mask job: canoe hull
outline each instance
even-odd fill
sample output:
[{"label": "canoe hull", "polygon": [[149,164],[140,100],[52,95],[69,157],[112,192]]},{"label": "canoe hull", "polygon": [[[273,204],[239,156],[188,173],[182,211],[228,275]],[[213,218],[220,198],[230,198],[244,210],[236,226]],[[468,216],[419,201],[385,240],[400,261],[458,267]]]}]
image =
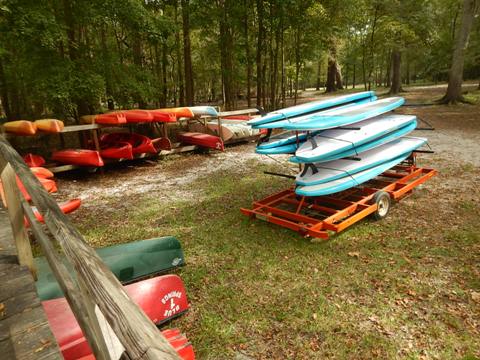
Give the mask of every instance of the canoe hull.
[{"label": "canoe hull", "polygon": [[[117,245],[96,249],[97,253],[100,257],[122,283],[126,283],[137,280],[141,278],[165,272],[185,264],[183,252],[179,241],[174,237],[170,236]],[[41,300],[47,300],[62,297],[63,294],[44,256],[35,258],[39,276],[36,285],[37,291]]]}]

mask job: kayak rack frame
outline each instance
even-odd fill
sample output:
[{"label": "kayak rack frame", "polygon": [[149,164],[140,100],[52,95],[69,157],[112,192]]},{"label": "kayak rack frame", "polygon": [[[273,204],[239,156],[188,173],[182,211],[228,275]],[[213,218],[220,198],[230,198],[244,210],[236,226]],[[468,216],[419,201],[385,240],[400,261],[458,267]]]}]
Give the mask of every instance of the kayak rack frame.
[{"label": "kayak rack frame", "polygon": [[250,217],[270,222],[295,231],[306,237],[327,239],[332,235],[340,232],[377,211],[378,207],[374,199],[376,193],[385,192],[389,195],[391,201],[398,201],[412,193],[414,188],[437,174],[437,170],[416,167],[414,156],[405,162],[387,171],[375,178],[359,186],[334,194],[326,196],[311,197],[296,195],[294,187],[278,192],[258,201],[254,201],[251,209],[241,208],[242,213]]}]

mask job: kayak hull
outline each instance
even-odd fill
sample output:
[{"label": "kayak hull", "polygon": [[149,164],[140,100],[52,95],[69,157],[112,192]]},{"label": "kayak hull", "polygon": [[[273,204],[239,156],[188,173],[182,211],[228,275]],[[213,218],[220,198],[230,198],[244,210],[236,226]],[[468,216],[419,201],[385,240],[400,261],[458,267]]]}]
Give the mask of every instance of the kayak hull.
[{"label": "kayak hull", "polygon": [[194,145],[198,145],[198,146],[217,150],[224,151],[224,146],[223,141],[219,137],[207,134],[194,132],[187,132],[185,133],[181,133],[177,135],[178,140],[183,143]]},{"label": "kayak hull", "polygon": [[100,145],[105,148],[112,147],[116,146],[117,144],[127,142],[132,146],[132,151],[133,155],[138,155],[146,153],[150,153],[155,154],[158,152],[153,143],[151,139],[145,136],[139,134],[133,133],[110,133],[102,136],[100,140]]},{"label": "kayak hull", "polygon": [[16,120],[18,121],[13,121],[4,123],[3,125],[6,132],[18,135],[31,136],[36,134],[37,128],[35,124],[33,122],[25,120]]},{"label": "kayak hull", "polygon": [[182,118],[192,118],[195,116],[191,109],[187,107],[179,107],[175,108],[165,108],[157,109],[153,110],[153,112],[160,113],[172,114],[175,116],[176,120]]},{"label": "kayak hull", "polygon": [[[117,245],[96,249],[98,255],[117,277],[123,283],[131,282],[141,278],[165,272],[185,264],[183,252],[179,241],[174,237],[169,236]],[[63,294],[45,258],[38,256],[35,260],[39,275],[36,285],[37,291],[41,300],[47,300],[62,297]]]},{"label": "kayak hull", "polygon": [[111,144],[110,147],[102,148],[100,154],[102,158],[117,159],[133,159],[133,149],[131,144],[127,142],[118,142],[120,143]]},{"label": "kayak hull", "polygon": [[[61,210],[64,214],[68,214],[78,209],[81,205],[81,200],[79,199],[74,199],[63,202],[57,204]],[[36,218],[39,222],[44,223],[44,219],[43,217],[35,206],[32,206],[32,210]],[[25,224],[28,228],[29,224],[28,221],[25,217]]]},{"label": "kayak hull", "polygon": [[83,166],[100,167],[104,165],[104,163],[98,151],[93,150],[81,149],[67,149],[58,151],[52,153],[52,160],[56,161],[60,163],[75,165]]},{"label": "kayak hull", "polygon": [[153,114],[150,111],[146,110],[124,110],[123,112],[125,116],[127,123],[137,123],[152,122],[154,118]]},{"label": "kayak hull", "polygon": [[36,125],[37,129],[43,132],[50,133],[61,133],[64,128],[64,122],[60,120],[54,119],[39,119],[41,120],[37,120],[33,123]]},{"label": "kayak hull", "polygon": [[95,123],[107,125],[119,125],[127,123],[126,117],[123,112],[117,112],[113,112],[104,114],[90,115],[82,116],[81,119],[82,123],[90,124]]}]

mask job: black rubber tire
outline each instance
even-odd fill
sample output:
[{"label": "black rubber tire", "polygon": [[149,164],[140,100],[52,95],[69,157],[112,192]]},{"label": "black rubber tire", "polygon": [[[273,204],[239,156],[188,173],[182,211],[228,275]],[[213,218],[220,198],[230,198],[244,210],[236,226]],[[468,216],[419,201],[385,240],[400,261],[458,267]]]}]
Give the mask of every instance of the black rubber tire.
[{"label": "black rubber tire", "polygon": [[376,203],[378,208],[377,209],[372,215],[376,220],[381,220],[385,218],[387,216],[391,206],[391,200],[390,196],[387,192],[383,191],[378,191],[374,196],[372,200],[372,203]]}]

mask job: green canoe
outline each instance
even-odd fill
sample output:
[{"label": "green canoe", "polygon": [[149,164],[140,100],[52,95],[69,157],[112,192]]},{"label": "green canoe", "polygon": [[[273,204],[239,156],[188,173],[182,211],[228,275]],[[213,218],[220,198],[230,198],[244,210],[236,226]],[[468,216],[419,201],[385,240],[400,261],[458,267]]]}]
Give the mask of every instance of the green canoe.
[{"label": "green canoe", "polygon": [[[157,238],[112,246],[97,249],[96,252],[122,283],[127,283],[155,274],[162,273],[185,264],[183,252],[179,241],[173,236]],[[45,257],[37,257],[35,259],[38,271],[38,279],[36,283],[37,292],[42,301],[56,298],[63,297],[63,293],[52,272]]]}]

